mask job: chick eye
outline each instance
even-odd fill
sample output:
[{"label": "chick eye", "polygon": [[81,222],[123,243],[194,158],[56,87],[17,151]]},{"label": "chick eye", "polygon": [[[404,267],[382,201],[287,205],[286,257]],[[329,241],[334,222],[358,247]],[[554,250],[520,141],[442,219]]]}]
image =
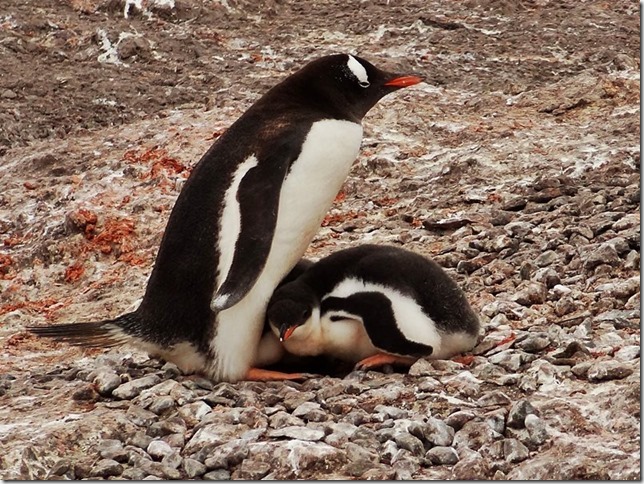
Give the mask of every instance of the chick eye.
[{"label": "chick eye", "polygon": [[371,84],[367,81],[360,81],[359,84],[360,87],[365,88],[369,87],[370,85]]}]

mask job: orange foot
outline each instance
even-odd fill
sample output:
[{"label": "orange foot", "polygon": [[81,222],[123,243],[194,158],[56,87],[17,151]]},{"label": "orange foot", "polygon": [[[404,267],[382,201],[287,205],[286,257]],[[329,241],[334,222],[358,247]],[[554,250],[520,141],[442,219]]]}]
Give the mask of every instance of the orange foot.
[{"label": "orange foot", "polygon": [[293,380],[305,380],[311,376],[303,373],[287,373],[257,368],[250,368],[246,375],[245,380],[254,381],[270,381]]},{"label": "orange foot", "polygon": [[355,365],[355,369],[360,370],[368,370],[374,368],[380,367],[386,364],[397,364],[406,366],[410,366],[417,360],[416,358],[406,357],[382,353],[378,353],[360,361]]}]

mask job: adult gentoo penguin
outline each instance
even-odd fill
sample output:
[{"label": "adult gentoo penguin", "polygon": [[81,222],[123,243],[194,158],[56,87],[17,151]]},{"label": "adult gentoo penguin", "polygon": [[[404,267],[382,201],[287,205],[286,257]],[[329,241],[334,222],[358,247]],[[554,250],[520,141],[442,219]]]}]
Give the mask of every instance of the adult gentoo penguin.
[{"label": "adult gentoo penguin", "polygon": [[480,324],[464,293],[443,269],[430,259],[405,249],[389,246],[363,245],[334,253],[316,263],[295,280],[278,288],[272,296],[267,309],[267,317],[273,331],[280,339],[288,352],[299,355],[313,355],[324,354],[357,364],[358,368],[368,368],[388,363],[410,364],[419,357],[445,359],[473,348],[477,342]]},{"label": "adult gentoo penguin", "polygon": [[31,329],[35,333],[75,344],[104,347],[134,342],[152,354],[173,362],[186,372],[201,372],[216,380],[236,381],[242,379],[272,378],[251,368],[262,330],[267,303],[277,285],[302,256],[346,177],[359,150],[362,136],[361,119],[382,97],[401,88],[419,83],[422,77],[384,72],[358,56],[340,54],[323,57],[313,61],[271,89],[244,113],[211,147],[193,169],[172,210],[144,296],[138,309],[112,320]]}]

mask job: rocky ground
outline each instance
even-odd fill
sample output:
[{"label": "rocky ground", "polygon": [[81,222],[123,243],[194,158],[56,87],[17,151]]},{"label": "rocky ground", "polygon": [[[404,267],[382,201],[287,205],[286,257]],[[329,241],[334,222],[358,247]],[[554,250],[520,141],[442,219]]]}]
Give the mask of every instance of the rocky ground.
[{"label": "rocky ground", "polygon": [[[524,1],[272,2],[165,0],[5,0],[0,18],[0,270],[0,477],[6,479],[109,478],[189,478],[640,479],[640,358],[639,11],[633,2]],[[270,86],[312,57],[339,51],[357,53],[384,67],[425,73],[428,82],[385,99],[366,117],[362,154],[307,254],[314,259],[362,242],[398,244],[434,258],[458,281],[485,324],[479,346],[459,361],[419,361],[408,371],[374,371],[315,377],[300,383],[212,383],[129,349],[83,350],[37,339],[23,330],[28,325],[103,319],[121,314],[141,297],[169,211],[190,169],[217,136]]]}]

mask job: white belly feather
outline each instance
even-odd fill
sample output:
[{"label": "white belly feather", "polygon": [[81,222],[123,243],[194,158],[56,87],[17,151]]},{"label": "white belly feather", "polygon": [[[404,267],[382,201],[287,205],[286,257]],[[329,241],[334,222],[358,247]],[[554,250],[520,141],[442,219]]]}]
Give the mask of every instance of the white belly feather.
[{"label": "white belly feather", "polygon": [[[210,345],[217,358],[210,366],[209,371],[214,378],[234,381],[243,377],[252,364],[262,329],[267,302],[278,283],[301,257],[318,230],[321,222],[346,178],[358,153],[362,137],[362,127],[359,123],[337,120],[323,120],[314,123],[304,143],[299,157],[293,164],[281,187],[277,220],[271,248],[263,270],[255,284],[245,297],[234,306],[219,313],[216,334]],[[239,230],[238,222],[230,224],[236,230],[237,236],[227,240],[226,246],[220,246],[221,250],[227,252],[219,257],[229,261]],[[224,213],[239,214],[238,202],[235,197],[226,197],[225,204],[237,204],[236,208],[224,206]],[[252,162],[240,164],[240,169],[248,170]],[[226,230],[226,226],[221,227],[222,232]]]}]

